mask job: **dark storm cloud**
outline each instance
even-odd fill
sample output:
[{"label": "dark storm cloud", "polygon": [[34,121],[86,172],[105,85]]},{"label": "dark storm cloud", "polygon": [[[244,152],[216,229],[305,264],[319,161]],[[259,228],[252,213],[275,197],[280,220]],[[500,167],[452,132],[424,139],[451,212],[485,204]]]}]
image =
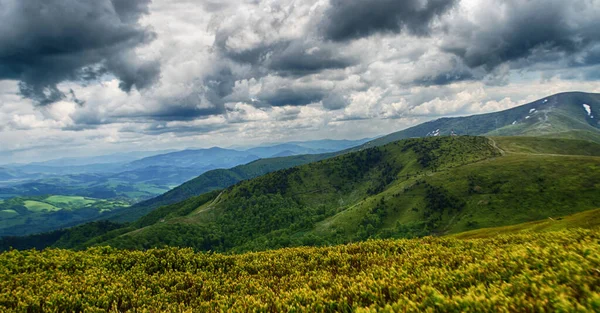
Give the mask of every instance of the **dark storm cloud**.
[{"label": "dark storm cloud", "polygon": [[268,63],[270,69],[282,74],[302,75],[320,72],[329,69],[342,69],[356,64],[357,60],[350,59],[339,55],[339,47],[334,47],[326,45],[320,42],[309,42],[295,41],[290,43],[283,49],[276,51],[272,55]]},{"label": "dark storm cloud", "polygon": [[359,0],[331,0],[331,5],[327,10],[320,26],[325,38],[335,41],[343,41],[365,37],[378,33],[398,33],[404,30],[416,35],[425,35],[429,33],[431,22],[437,17],[445,13],[455,4],[456,0],[373,0],[369,1]]},{"label": "dark storm cloud", "polygon": [[341,56],[338,50],[340,47],[326,44],[322,42],[299,40],[284,40],[268,44],[263,44],[244,50],[234,50],[227,47],[226,42],[231,34],[217,33],[215,41],[215,46],[220,53],[225,57],[240,63],[254,65],[256,72],[256,76],[262,76],[273,72],[286,76],[290,75],[295,76],[307,75],[330,69],[342,69],[356,64],[359,60],[348,57]]},{"label": "dark storm cloud", "polygon": [[[222,109],[226,101],[245,101],[257,107],[280,106],[301,106],[321,101],[326,96],[327,90],[318,86],[306,87],[300,87],[288,86],[275,89],[263,90],[257,97],[257,101],[250,101],[250,99],[238,99],[230,98],[236,80],[253,78],[258,79],[267,76],[273,76],[280,80],[284,77],[301,77],[333,69],[341,69],[358,64],[359,59],[340,55],[337,45],[307,39],[287,40],[282,40],[272,43],[262,44],[243,50],[228,49],[226,42],[232,34],[228,32],[217,32],[214,45],[216,50],[223,58],[240,64],[249,65],[251,69],[241,74],[225,69],[206,78],[203,85],[206,89],[205,94],[207,99]],[[331,105],[337,108],[341,102]]]},{"label": "dark storm cloud", "polygon": [[[140,131],[146,134],[153,135],[157,135],[167,133],[177,133],[178,136],[184,136],[187,134],[191,136],[197,135],[199,133],[205,133],[223,130],[227,128],[226,124],[195,125],[176,125],[178,126],[167,125],[163,122],[158,122],[150,125],[142,130]],[[133,129],[129,132],[139,132],[139,129]]]},{"label": "dark storm cloud", "polygon": [[[473,68],[480,67],[490,70],[497,66],[506,62],[520,61],[520,68],[534,63],[556,61],[584,51],[594,44],[600,42],[600,18],[589,18],[586,13],[595,11],[596,2],[587,0],[564,1],[560,0],[532,0],[528,1],[514,0],[490,1],[488,15],[494,17],[482,21],[485,25],[473,25],[457,23],[461,26],[455,29],[451,28],[443,48],[447,51],[453,53],[462,58],[467,65]],[[586,62],[591,63],[599,62],[592,57]]]},{"label": "dark storm cloud", "polygon": [[294,106],[308,105],[309,104],[321,101],[326,95],[326,91],[317,87],[311,88],[296,88],[285,87],[277,89],[264,91],[258,94],[258,98],[260,103],[276,107],[289,105]]},{"label": "dark storm cloud", "polygon": [[0,35],[0,79],[20,80],[20,92],[43,106],[66,97],[57,87],[58,83],[69,80],[76,81],[95,79],[106,73],[112,73],[122,81],[121,88],[126,91],[135,86],[140,89],[149,86],[159,74],[159,63],[141,61],[132,53],[133,49],[154,39],[154,33],[138,24],[139,18],[148,12],[149,0],[0,0],[0,18],[2,18],[3,29]]},{"label": "dark storm cloud", "polygon": [[471,80],[475,78],[473,74],[469,71],[457,68],[457,69],[447,72],[438,73],[432,76],[423,77],[414,81],[415,84],[427,86],[438,85],[446,85],[462,81]]}]

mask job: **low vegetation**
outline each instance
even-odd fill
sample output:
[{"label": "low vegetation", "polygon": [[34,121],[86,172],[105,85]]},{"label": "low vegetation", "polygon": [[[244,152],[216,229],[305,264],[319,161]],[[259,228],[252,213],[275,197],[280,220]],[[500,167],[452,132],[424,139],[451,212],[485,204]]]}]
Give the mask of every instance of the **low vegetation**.
[{"label": "low vegetation", "polygon": [[306,247],[237,255],[195,253],[190,249],[173,248],[143,251],[129,251],[100,247],[78,252],[65,250],[25,251],[11,251],[0,254],[0,309],[4,312],[266,312],[434,312],[534,312],[600,311],[600,232],[596,230],[571,230],[559,232],[502,236],[490,239],[464,240],[431,237],[409,240],[381,240],[323,248]]}]

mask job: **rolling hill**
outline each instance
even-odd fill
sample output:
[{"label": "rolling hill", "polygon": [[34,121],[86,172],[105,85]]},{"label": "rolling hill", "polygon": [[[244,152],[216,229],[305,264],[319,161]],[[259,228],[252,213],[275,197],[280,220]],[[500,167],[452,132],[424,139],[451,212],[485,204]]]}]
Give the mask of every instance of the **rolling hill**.
[{"label": "rolling hill", "polygon": [[[600,195],[596,192],[600,183],[600,144],[562,139],[521,138],[490,138],[465,136],[411,139],[343,155],[317,162],[272,173],[237,184],[220,193],[213,193],[204,199],[192,198],[161,212],[168,215],[152,217],[154,224],[146,223],[137,224],[141,228],[101,243],[124,248],[146,248],[163,245],[190,246],[200,250],[231,251],[259,250],[293,245],[334,244],[380,237],[409,237],[460,232],[485,227],[503,226],[570,214],[600,207]],[[173,211],[188,206],[180,215]]]},{"label": "rolling hill", "polygon": [[[217,189],[225,188],[236,182],[258,176],[276,170],[315,161],[330,156],[330,154],[314,154],[266,159],[262,159],[229,169],[213,169],[217,167],[226,167],[256,159],[256,154],[263,156],[285,152],[294,155],[302,152],[309,153],[328,151],[363,143],[364,141],[329,140],[325,141],[310,141],[259,147],[244,151],[216,148],[179,151],[147,157],[129,163],[125,166],[117,163],[110,165],[129,169],[115,173],[88,173],[72,175],[54,176],[13,185],[0,186],[0,198],[10,199],[22,195],[41,197],[56,195],[107,199],[108,203],[131,203],[143,201],[134,206],[115,205],[111,213],[107,211],[100,214],[87,210],[62,211],[49,217],[49,223],[43,223],[41,217],[34,219],[20,215],[8,221],[1,221],[4,217],[0,215],[0,223],[4,222],[10,228],[0,232],[0,236],[7,235],[23,235],[52,230],[98,219],[110,219],[129,222],[136,220],[159,206],[178,202],[195,195]],[[42,166],[65,166],[69,159],[45,162]],[[91,166],[82,163],[98,160],[93,158],[81,159],[72,159],[85,166]],[[168,190],[186,181],[190,181],[172,191]],[[53,216],[60,216],[63,221],[54,221]],[[82,212],[86,212],[85,219],[80,216]],[[325,144],[329,144],[329,148],[320,147]],[[10,170],[5,173],[12,173],[16,170]],[[197,177],[200,172],[205,174]],[[156,198],[151,197],[162,194]]]},{"label": "rolling hill", "polygon": [[368,238],[400,238],[452,234],[482,228],[504,226],[562,216],[600,207],[600,144],[578,140],[528,137],[481,137],[461,136],[410,139],[329,158],[316,162],[277,171],[252,179],[242,181],[222,191],[218,190],[158,208],[134,223],[122,228],[109,228],[98,236],[85,237],[80,231],[75,244],[63,238],[53,241],[67,248],[80,248],[92,245],[110,245],[114,247],[144,249],[166,245],[192,247],[199,250],[226,251],[249,251],[303,245],[328,245],[364,240]]},{"label": "rolling hill", "polygon": [[161,206],[173,204],[184,200],[191,197],[196,196],[215,190],[223,189],[241,181],[257,177],[274,171],[292,167],[317,161],[331,157],[338,153],[330,153],[328,154],[305,155],[275,158],[257,160],[248,164],[242,165],[229,169],[220,169],[209,171],[157,197],[141,202],[121,211],[116,211],[110,219],[114,221],[125,222],[132,222]]},{"label": "rolling hill", "polygon": [[28,164],[14,164],[0,170],[0,199],[18,196],[31,196],[55,194],[111,199],[125,199],[129,201],[138,202],[158,196],[208,171],[230,168],[264,158],[279,157],[309,154],[320,154],[334,152],[362,144],[368,140],[322,140],[268,145],[242,150],[226,149],[215,147],[207,149],[190,149],[181,151],[155,152],[139,152],[80,158],[67,158]]}]

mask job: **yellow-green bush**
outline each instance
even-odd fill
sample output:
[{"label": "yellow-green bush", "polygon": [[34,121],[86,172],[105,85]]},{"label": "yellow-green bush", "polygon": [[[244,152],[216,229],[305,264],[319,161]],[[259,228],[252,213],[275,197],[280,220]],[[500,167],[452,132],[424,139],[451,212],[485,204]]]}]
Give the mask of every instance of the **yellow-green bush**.
[{"label": "yellow-green bush", "polygon": [[142,251],[126,251],[102,247],[79,252],[64,250],[28,251],[11,251],[0,254],[0,311],[5,312],[188,312],[248,312],[350,312],[405,312],[497,312],[600,311],[600,230],[572,230],[552,233],[516,235],[466,241],[446,238],[426,238],[415,240],[385,240],[323,248],[299,248],[235,255],[196,253],[189,249],[166,249]]}]

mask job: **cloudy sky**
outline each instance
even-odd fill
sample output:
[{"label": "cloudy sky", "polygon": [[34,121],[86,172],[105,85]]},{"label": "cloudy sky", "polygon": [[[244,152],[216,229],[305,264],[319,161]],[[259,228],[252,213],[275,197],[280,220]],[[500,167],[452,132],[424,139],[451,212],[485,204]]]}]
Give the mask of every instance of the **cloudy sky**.
[{"label": "cloudy sky", "polygon": [[32,161],[56,157],[156,149],[244,145],[292,140],[332,139],[356,139],[389,133],[442,116],[466,115],[501,110],[562,91],[600,92],[600,0],[150,0],[0,0],[0,163]]}]

